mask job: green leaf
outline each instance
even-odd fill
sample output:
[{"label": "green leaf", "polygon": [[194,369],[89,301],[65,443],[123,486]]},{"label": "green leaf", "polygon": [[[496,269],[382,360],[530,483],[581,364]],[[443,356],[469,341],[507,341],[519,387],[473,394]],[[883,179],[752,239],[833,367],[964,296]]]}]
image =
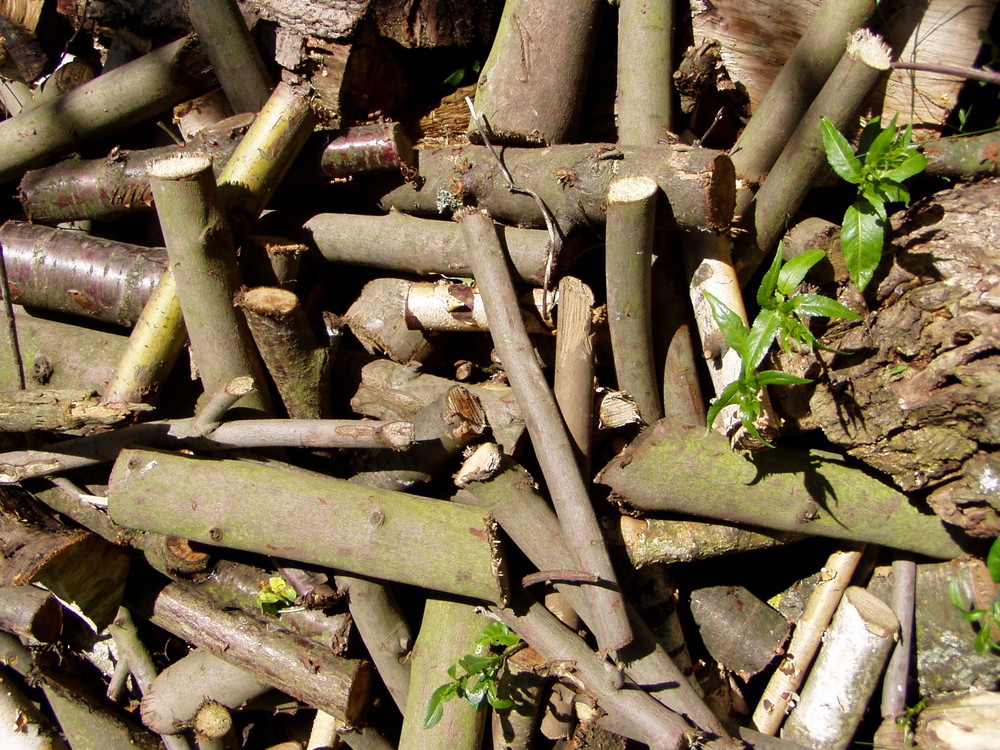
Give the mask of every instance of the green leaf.
[{"label": "green leaf", "polygon": [[727,385],[715,400],[711,403],[706,415],[706,435],[710,432],[716,418],[723,408],[736,402],[738,398],[739,381],[734,381]]},{"label": "green leaf", "polygon": [[764,309],[757,315],[746,341],[746,350],[743,354],[742,371],[746,374],[754,372],[766,355],[775,339],[780,323],[780,318],[774,310]]},{"label": "green leaf", "polygon": [[476,641],[477,644],[489,646],[510,646],[515,645],[521,642],[521,638],[504,623],[499,621],[494,621],[485,627]]},{"label": "green leaf", "polygon": [[979,653],[985,654],[989,652],[992,641],[990,637],[991,623],[987,622],[982,625],[974,640],[974,649]]},{"label": "green leaf", "polygon": [[952,578],[949,583],[949,587],[948,591],[950,603],[962,612],[967,612],[966,604],[963,598],[957,579]]},{"label": "green leaf", "polygon": [[756,298],[759,305],[763,308],[773,308],[775,304],[774,294],[778,287],[778,278],[782,265],[783,242],[779,242],[774,258],[770,267],[763,278],[757,292]]},{"label": "green leaf", "polygon": [[841,243],[849,273],[859,291],[863,291],[872,278],[881,258],[884,237],[883,228],[870,205],[863,201],[855,201],[845,213],[841,236]]},{"label": "green leaf", "polygon": [[991,577],[995,583],[1000,583],[1000,536],[992,544],[986,560],[987,567]]},{"label": "green leaf", "polygon": [[443,704],[457,695],[457,683],[451,682],[442,685],[433,692],[429,700],[424,720],[424,729],[430,729],[438,723],[443,715]]},{"label": "green leaf", "polygon": [[910,195],[908,190],[900,183],[887,179],[883,179],[875,186],[875,190],[880,197],[884,202],[909,204],[910,199]]},{"label": "green leaf", "polygon": [[777,284],[778,291],[785,295],[790,295],[803,280],[811,268],[825,256],[825,252],[817,247],[794,257],[785,263],[781,270]]},{"label": "green leaf", "polygon": [[745,350],[749,330],[740,317],[726,305],[706,290],[704,294],[710,304],[714,318],[726,342],[742,356]]},{"label": "green leaf", "polygon": [[850,183],[855,184],[861,183],[863,176],[861,163],[854,154],[848,142],[836,129],[828,119],[822,117],[821,122],[823,133],[823,141],[827,159],[834,170],[841,178]]},{"label": "green leaf", "polygon": [[780,371],[769,370],[757,373],[757,381],[760,386],[783,385],[804,384],[811,383],[812,380]]},{"label": "green leaf", "polygon": [[885,202],[885,198],[881,192],[879,185],[871,183],[866,183],[862,188],[860,192],[860,196],[872,209],[879,220],[883,222],[887,221],[887,214],[884,206]]},{"label": "green leaf", "polygon": [[807,294],[800,294],[793,298],[794,309],[797,314],[815,316],[821,316],[833,318],[861,319],[860,315],[836,300],[821,295]]},{"label": "green leaf", "polygon": [[872,143],[875,139],[882,131],[879,117],[873,117],[864,127],[859,137],[859,142],[857,152],[859,158],[864,156],[868,151]]},{"label": "green leaf", "polygon": [[489,666],[495,661],[495,657],[487,657],[472,655],[466,655],[459,660],[458,665],[465,669],[467,673],[471,675],[481,672]]},{"label": "green leaf", "polygon": [[923,154],[918,152],[913,154],[908,157],[899,165],[883,176],[883,178],[897,182],[901,182],[920,173],[926,168],[928,161]]},{"label": "green leaf", "polygon": [[896,137],[897,130],[896,125],[896,114],[888,127],[876,136],[865,154],[865,166],[870,167],[875,166],[877,160],[891,148]]},{"label": "green leaf", "polygon": [[[754,418],[747,412],[741,412],[741,422],[746,430],[761,444],[770,448],[774,448],[774,445],[763,438],[757,429],[754,423]],[[759,404],[759,399],[757,403]]]},{"label": "green leaf", "polygon": [[448,87],[455,88],[460,86],[465,76],[466,72],[464,68],[461,68],[456,70],[452,73],[443,81],[443,85]]}]

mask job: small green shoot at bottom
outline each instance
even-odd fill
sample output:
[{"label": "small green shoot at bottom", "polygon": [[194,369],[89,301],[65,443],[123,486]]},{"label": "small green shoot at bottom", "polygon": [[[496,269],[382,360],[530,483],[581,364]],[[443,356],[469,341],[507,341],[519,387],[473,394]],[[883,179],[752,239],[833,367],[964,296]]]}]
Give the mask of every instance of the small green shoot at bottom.
[{"label": "small green shoot at bottom", "polygon": [[[497,709],[510,709],[514,703],[508,699],[501,698],[499,692],[500,675],[510,657],[528,645],[503,622],[495,621],[487,625],[476,639],[474,652],[465,656],[447,670],[451,680],[436,689],[429,700],[424,720],[424,729],[430,729],[440,721],[443,715],[443,704],[458,696],[480,710],[488,704]],[[457,674],[460,667],[465,674]]]},{"label": "small green shoot at bottom", "polygon": [[[977,623],[979,628],[973,643],[975,650],[980,653],[987,653],[992,650],[1000,650],[1000,643],[994,637],[994,633],[1000,630],[1000,592],[996,594],[988,608],[967,608],[956,579],[952,579],[949,586],[949,598],[954,607],[960,610],[967,621]],[[1000,538],[996,538],[992,544],[986,560],[987,568],[994,584],[1000,584]]]},{"label": "small green shoot at bottom", "polygon": [[763,445],[774,447],[760,435],[755,423],[763,413],[761,391],[766,386],[810,383],[808,379],[776,370],[758,371],[759,366],[769,351],[775,339],[779,338],[783,348],[790,350],[790,341],[795,341],[812,351],[815,346],[823,348],[810,331],[805,321],[807,315],[858,319],[859,315],[835,300],[819,295],[794,292],[809,270],[825,256],[822,250],[811,250],[782,263],[782,246],[779,242],[773,263],[765,275],[758,290],[756,299],[761,309],[750,327],[746,326],[739,315],[710,293],[705,292],[715,320],[726,342],[742,358],[739,378],[725,387],[709,408],[706,419],[708,432],[721,410],[730,405],[738,406],[741,422],[747,432]]}]

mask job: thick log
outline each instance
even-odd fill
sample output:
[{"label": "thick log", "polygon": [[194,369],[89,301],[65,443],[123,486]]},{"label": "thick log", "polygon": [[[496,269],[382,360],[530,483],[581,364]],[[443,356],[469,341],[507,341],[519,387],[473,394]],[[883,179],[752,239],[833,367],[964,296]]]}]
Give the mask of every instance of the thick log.
[{"label": "thick log", "polygon": [[166,251],[161,248],[148,248],[91,236],[77,231],[51,228],[17,221],[7,221],[0,229],[0,237],[13,303],[85,317],[129,327],[136,321],[166,265]]},{"label": "thick log", "polygon": [[[263,553],[494,602],[506,599],[506,585],[493,521],[483,512],[467,507],[389,491],[365,488],[340,480],[284,467],[245,461],[220,461],[196,459],[149,451],[125,450],[116,463],[109,485],[109,511],[114,522],[148,531],[172,534],[196,541]],[[271,519],[263,525],[258,518]]]},{"label": "thick log", "polygon": [[[721,152],[679,145],[620,149],[608,144],[578,144],[539,149],[504,149],[503,158],[518,187],[533,190],[547,205],[565,235],[577,226],[600,225],[605,221],[605,200],[610,182],[616,176],[645,175],[655,180],[664,192],[671,210],[667,226],[703,229],[729,227],[735,204],[735,179],[731,160]],[[419,187],[413,183],[397,188],[381,199],[383,207],[428,215],[440,214],[444,207],[473,201],[490,212],[496,220],[520,226],[544,226],[543,218],[534,198],[508,192],[495,159],[484,145],[418,152]]]},{"label": "thick log", "polygon": [[597,481],[611,488],[616,501],[643,510],[670,511],[800,533],[876,543],[941,558],[953,558],[962,550],[936,518],[922,513],[902,494],[846,463],[842,456],[819,450],[800,451],[777,449],[754,454],[751,461],[731,451],[723,438],[716,435],[703,436],[700,429],[660,421],[602,470]]}]

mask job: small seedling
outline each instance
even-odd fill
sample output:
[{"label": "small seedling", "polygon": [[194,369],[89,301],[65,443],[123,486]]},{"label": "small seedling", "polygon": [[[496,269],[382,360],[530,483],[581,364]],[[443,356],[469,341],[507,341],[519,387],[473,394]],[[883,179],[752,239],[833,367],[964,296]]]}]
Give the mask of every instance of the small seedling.
[{"label": "small seedling", "polygon": [[[974,649],[980,653],[987,653],[991,650],[1000,650],[1000,643],[994,637],[995,629],[1000,630],[1000,591],[994,598],[989,608],[968,608],[964,600],[956,579],[952,579],[949,586],[949,598],[952,604],[962,612],[964,617],[967,621],[977,623],[979,628],[974,640]],[[996,584],[1000,584],[1000,538],[996,538],[992,544],[986,560],[987,568],[992,581]]]},{"label": "small seedling", "polygon": [[266,581],[261,582],[261,589],[257,594],[257,602],[263,614],[277,615],[291,606],[297,597],[296,591],[281,576],[272,576]]},{"label": "small seedling", "polygon": [[842,226],[841,242],[848,270],[857,288],[862,291],[870,282],[881,259],[884,240],[884,228],[887,221],[886,203],[909,203],[910,195],[901,183],[924,170],[927,160],[912,141],[912,126],[908,125],[904,131],[898,131],[895,116],[887,129],[881,130],[878,117],[871,120],[862,131],[856,154],[852,149],[846,138],[840,134],[829,120],[822,118],[823,142],[828,162],[841,178],[858,186],[857,198],[845,213]]},{"label": "small seedling", "polygon": [[[476,646],[472,654],[464,656],[447,670],[450,681],[437,688],[429,700],[424,720],[424,728],[429,729],[436,725],[443,716],[443,704],[457,697],[462,698],[481,711],[488,704],[497,709],[510,709],[513,705],[513,701],[500,697],[499,688],[500,675],[509,658],[528,645],[504,623],[495,620],[485,627],[476,640]],[[458,675],[458,669],[464,670],[464,674]]]},{"label": "small seedling", "polygon": [[717,324],[727,343],[741,357],[741,370],[738,379],[726,386],[712,404],[707,413],[708,431],[722,409],[732,404],[738,405],[741,422],[746,430],[763,445],[773,447],[760,434],[755,425],[763,410],[760,391],[767,385],[805,384],[812,381],[791,374],[773,370],[758,372],[758,368],[777,337],[786,350],[790,350],[790,341],[796,341],[812,350],[815,345],[823,348],[809,330],[804,318],[810,316],[857,318],[861,317],[835,300],[819,295],[794,293],[806,274],[825,254],[822,250],[811,250],[782,264],[782,247],[780,243],[773,262],[757,291],[757,301],[761,309],[749,329],[737,313],[708,292],[705,293]]}]

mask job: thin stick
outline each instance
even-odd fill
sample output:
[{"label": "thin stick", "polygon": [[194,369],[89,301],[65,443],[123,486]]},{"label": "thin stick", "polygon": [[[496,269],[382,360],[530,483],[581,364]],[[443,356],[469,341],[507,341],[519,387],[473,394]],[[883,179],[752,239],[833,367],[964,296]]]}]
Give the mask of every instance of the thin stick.
[{"label": "thin stick", "polygon": [[881,708],[882,719],[895,721],[906,709],[907,690],[913,645],[916,574],[916,563],[906,556],[892,561],[892,594],[891,605],[900,623],[900,637],[893,650],[884,678]]},{"label": "thin stick", "polygon": [[909,70],[927,72],[995,84],[1000,84],[1000,73],[977,68],[939,64],[916,62],[895,61],[890,63],[890,67],[897,70]]},{"label": "thin stick", "polygon": [[466,209],[456,213],[467,247],[471,264],[491,322],[494,344],[503,363],[533,443],[565,536],[582,570],[599,575],[604,585],[585,587],[594,614],[593,626],[602,651],[613,652],[629,644],[632,635],[620,589],[587,489],[576,462],[571,442],[552,393],[534,355],[531,343],[522,321],[515,291],[504,254],[489,214],[484,210]]},{"label": "thin stick", "polygon": [[22,390],[25,388],[25,380],[23,362],[18,339],[16,326],[10,294],[8,281],[2,246],[0,246],[0,294],[3,300],[3,310],[6,325],[0,335],[5,339],[3,348],[9,352],[14,362],[14,371],[17,379],[14,384],[1,384],[4,388],[12,386]]}]

